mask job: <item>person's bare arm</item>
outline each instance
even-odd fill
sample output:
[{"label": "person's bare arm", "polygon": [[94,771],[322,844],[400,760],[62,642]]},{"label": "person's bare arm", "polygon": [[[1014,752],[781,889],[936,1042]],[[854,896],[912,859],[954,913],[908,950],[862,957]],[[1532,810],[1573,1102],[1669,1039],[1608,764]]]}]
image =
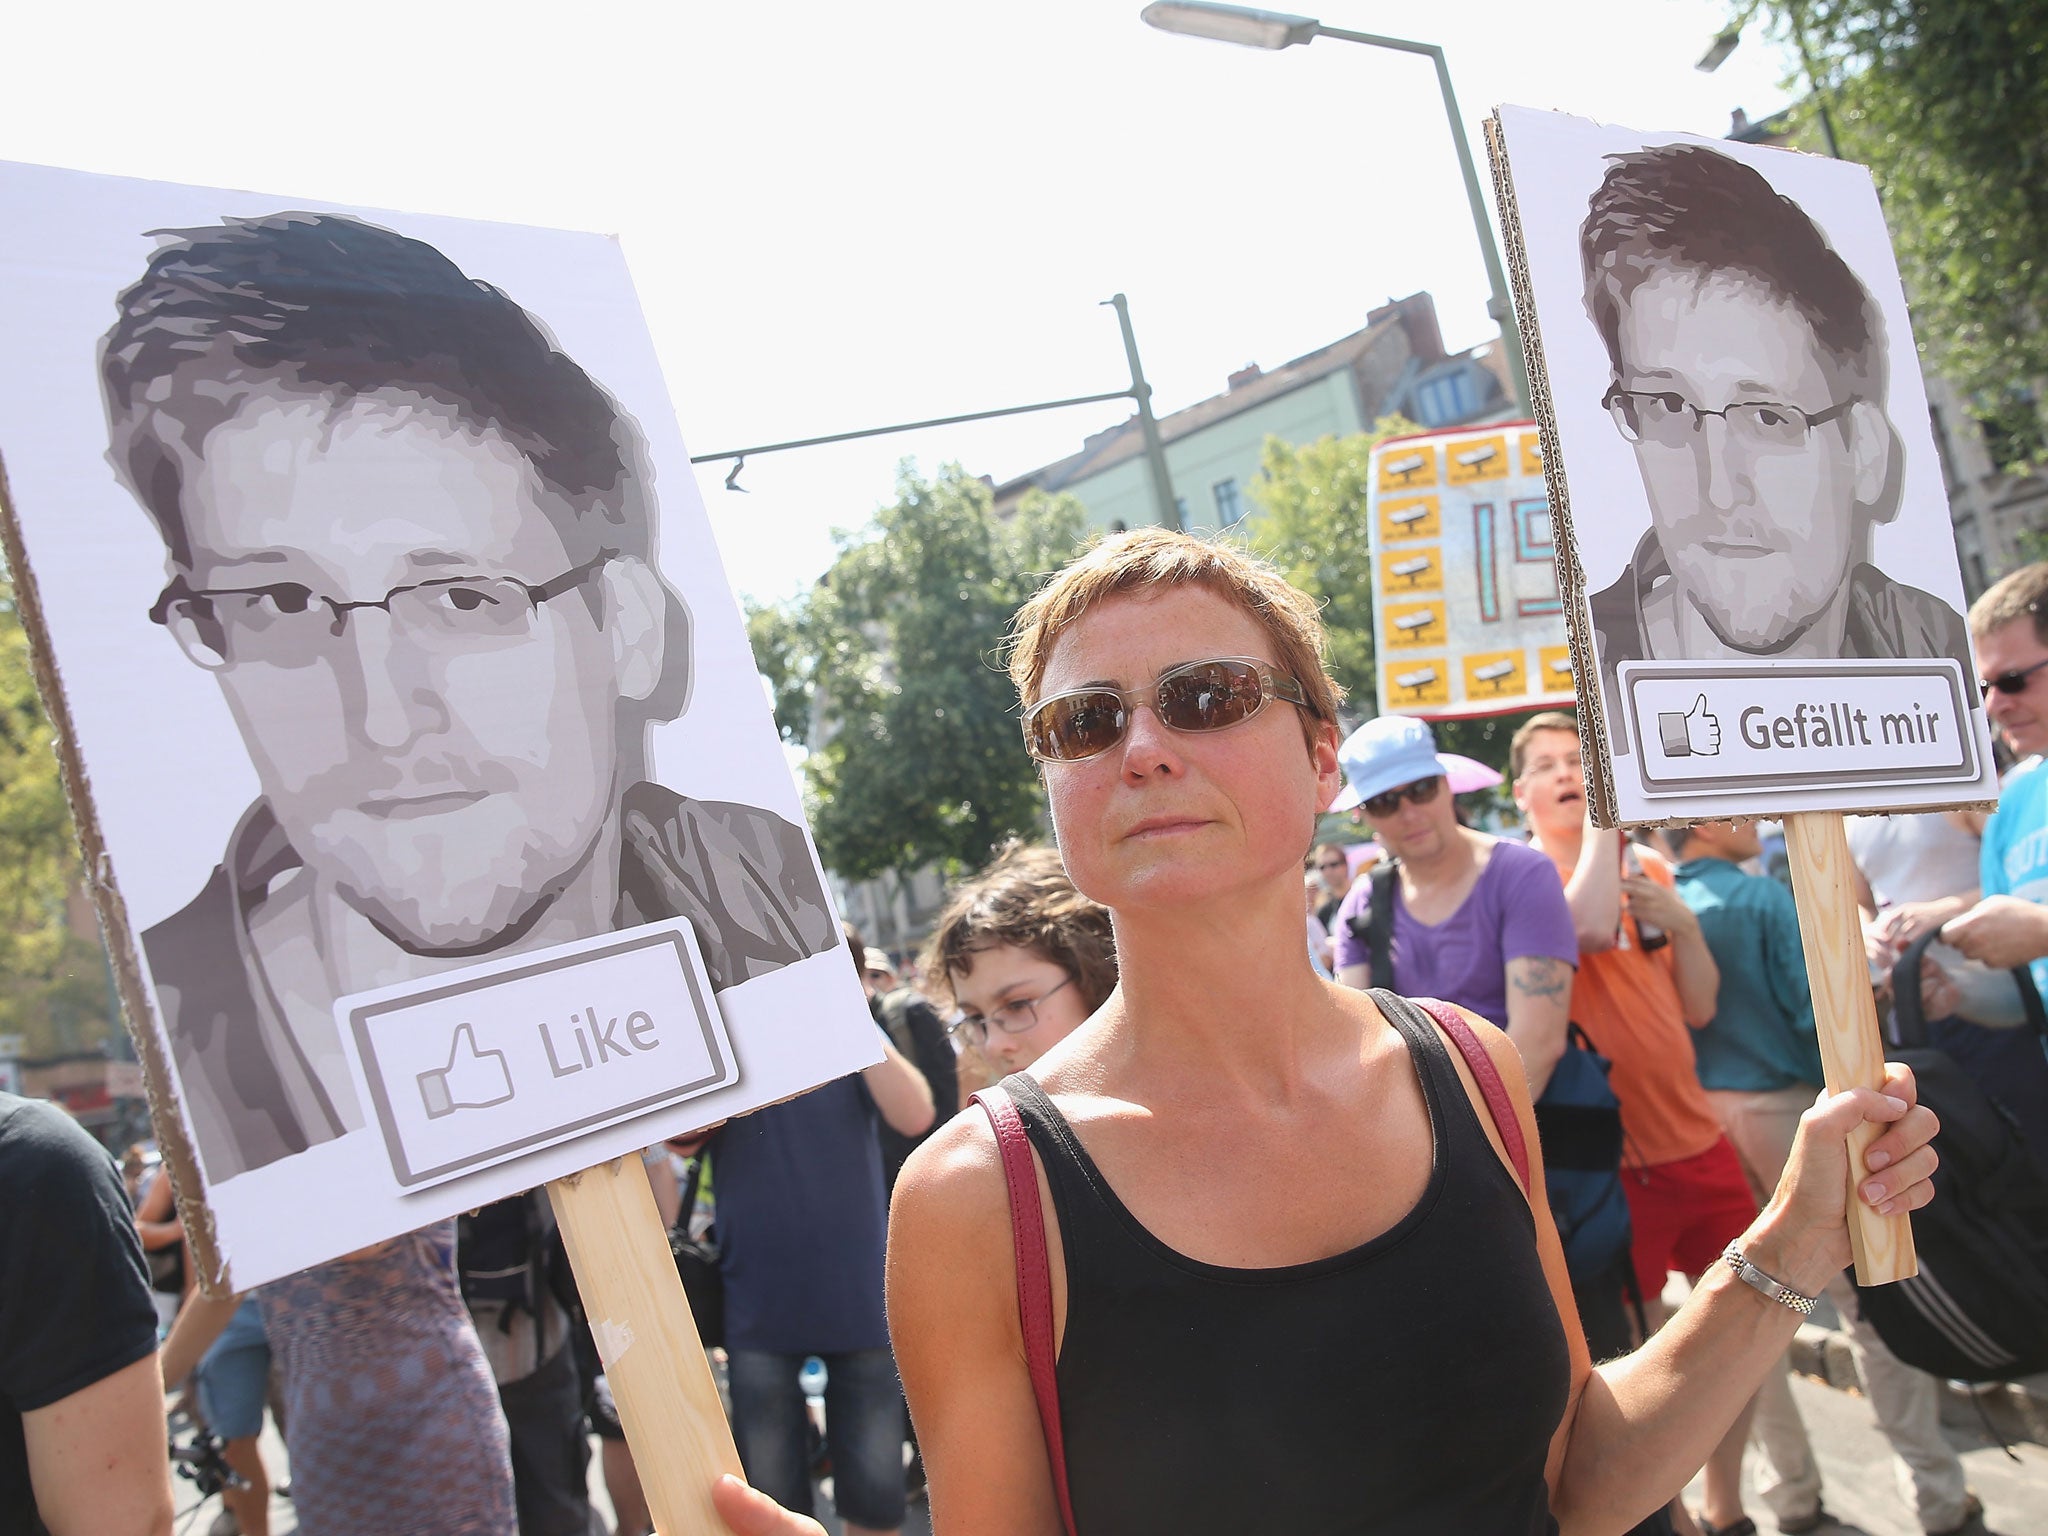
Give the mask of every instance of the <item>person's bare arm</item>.
[{"label": "person's bare arm", "polygon": [[1718,1007],[1719,970],[1695,914],[1673,890],[1648,877],[1630,877],[1621,882],[1636,921],[1663,929],[1670,941],[1674,981],[1686,1023],[1697,1030],[1712,1022]]},{"label": "person's bare arm", "polygon": [[1563,1054],[1567,1040],[1573,967],[1551,956],[1521,956],[1506,962],[1507,1004],[1506,1033],[1518,1050],[1532,1097],[1540,1097],[1556,1064]]},{"label": "person's bare arm", "polygon": [[930,1086],[918,1069],[884,1036],[884,1060],[863,1070],[863,1078],[885,1123],[902,1136],[916,1136],[931,1128],[936,1116],[935,1103]]},{"label": "person's bare arm", "polygon": [[1354,964],[1337,967],[1337,980],[1345,986],[1362,990],[1372,987],[1371,969],[1369,964]]},{"label": "person's bare arm", "polygon": [[1995,895],[1982,900],[1963,914],[1948,919],[1942,928],[1942,940],[1967,957],[1997,969],[2009,969],[2048,955],[2048,908],[2010,895]]},{"label": "person's bare arm", "polygon": [[40,1517],[53,1536],[167,1536],[172,1529],[173,1507],[162,1379],[154,1353],[54,1403],[20,1415],[32,1487]]},{"label": "person's bare arm", "polygon": [[[1058,1536],[1061,1523],[1022,1337],[1006,1184],[992,1133],[983,1115],[957,1116],[909,1159],[896,1189],[887,1248],[887,1292],[891,1339],[927,1469],[933,1530],[989,1536]],[[1055,1294],[1055,1349],[1064,1294],[1063,1253],[1041,1170],[1038,1183]]]},{"label": "person's bare arm", "polygon": [[176,1212],[172,1185],[168,1173],[159,1169],[136,1210],[135,1223],[145,1250],[157,1251],[183,1239],[182,1223]]},{"label": "person's bare arm", "polygon": [[655,1204],[665,1229],[675,1227],[680,1214],[682,1191],[672,1160],[665,1145],[655,1150],[659,1155],[643,1158]]},{"label": "person's bare arm", "polygon": [[1621,916],[1620,834],[1616,830],[1595,828],[1588,813],[1577,864],[1563,886],[1581,953],[1599,953],[1614,949]]},{"label": "person's bare arm", "polygon": [[[1637,1352],[1597,1368],[1586,1378],[1553,1443],[1551,1470],[1552,1509],[1565,1536],[1622,1533],[1665,1503],[1707,1456],[1770,1370],[1776,1369],[1800,1321],[1799,1314],[1757,1293],[1716,1262],[1674,1318]],[[1847,1135],[1864,1118],[1887,1126],[1868,1148],[1867,1160],[1884,1166],[1860,1178],[1857,1196],[1881,1210],[1918,1209],[1931,1197],[1933,1115],[1913,1105],[1915,1089],[1909,1070],[1889,1065],[1884,1091],[1861,1089],[1824,1099],[1805,1115],[1785,1174],[1766,1209],[1737,1243],[1752,1264],[1800,1292],[1814,1295],[1850,1258],[1844,1211],[1848,1179]]]},{"label": "person's bare arm", "polygon": [[194,1288],[189,1292],[160,1351],[162,1379],[167,1386],[176,1387],[186,1379],[204,1354],[226,1329],[241,1301],[238,1297],[214,1298]]}]

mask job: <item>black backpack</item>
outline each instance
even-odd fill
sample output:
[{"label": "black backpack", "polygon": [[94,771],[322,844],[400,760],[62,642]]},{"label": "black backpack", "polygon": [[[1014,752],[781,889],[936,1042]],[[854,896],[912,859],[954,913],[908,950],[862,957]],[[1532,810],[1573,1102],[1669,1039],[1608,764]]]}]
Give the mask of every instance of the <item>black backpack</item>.
[{"label": "black backpack", "polygon": [[[1888,1055],[1914,1070],[1919,1098],[1941,1121],[1933,1144],[1941,1163],[1933,1177],[1934,1199],[1911,1219],[1920,1273],[1910,1280],[1858,1290],[1859,1305],[1888,1347],[1903,1361],[1939,1377],[1970,1382],[2000,1381],[2048,1370],[2048,1174],[2030,1152],[2012,1113],[1945,1053],[1929,1046],[1920,993],[1922,953],[1937,935],[1930,931],[1907,948],[1893,967],[1894,1007],[1887,1033]],[[2048,1015],[2026,967],[2012,972],[2031,1027],[2048,1051]]]},{"label": "black backpack", "polygon": [[[1578,1024],[1571,1024],[1565,1050],[1534,1107],[1545,1174],[1547,1198],[1574,1282],[1587,1285],[1608,1277],[1629,1251],[1633,1232],[1619,1170],[1625,1146],[1618,1101],[1608,1081],[1610,1066]],[[1363,932],[1353,931],[1369,945],[1372,984],[1396,991],[1391,943],[1397,859],[1384,859],[1371,873],[1371,904]],[[1629,1291],[1634,1292],[1633,1269],[1628,1271]]]},{"label": "black backpack", "polygon": [[457,1267],[460,1290],[467,1305],[493,1304],[502,1306],[501,1327],[508,1331],[515,1308],[540,1321],[545,1315],[545,1298],[552,1296],[573,1314],[575,1307],[574,1280],[551,1211],[543,1209],[548,1197],[541,1189],[492,1202],[457,1218]]}]

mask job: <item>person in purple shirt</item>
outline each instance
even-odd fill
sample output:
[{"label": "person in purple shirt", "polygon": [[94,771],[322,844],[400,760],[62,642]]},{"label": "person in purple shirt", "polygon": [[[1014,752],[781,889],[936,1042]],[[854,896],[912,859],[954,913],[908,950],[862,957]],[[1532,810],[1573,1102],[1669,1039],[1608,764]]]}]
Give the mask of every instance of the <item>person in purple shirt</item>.
[{"label": "person in purple shirt", "polygon": [[1539,1097],[1566,1045],[1571,985],[1579,951],[1571,914],[1552,860],[1524,845],[1463,828],[1428,724],[1404,716],[1381,716],[1365,723],[1344,742],[1338,755],[1348,783],[1331,809],[1360,806],[1377,839],[1397,861],[1391,946],[1393,976],[1372,976],[1369,925],[1373,882],[1361,881],[1341,903],[1335,925],[1338,980],[1358,988],[1381,985],[1409,996],[1437,997],[1468,1009],[1502,1028],[1521,1051],[1533,1097]]}]

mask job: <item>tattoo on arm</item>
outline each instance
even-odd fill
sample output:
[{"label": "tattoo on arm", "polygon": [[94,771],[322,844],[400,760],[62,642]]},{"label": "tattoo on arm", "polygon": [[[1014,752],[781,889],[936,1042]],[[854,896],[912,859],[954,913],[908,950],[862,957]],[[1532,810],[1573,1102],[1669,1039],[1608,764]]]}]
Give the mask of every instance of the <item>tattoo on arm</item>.
[{"label": "tattoo on arm", "polygon": [[1510,962],[1506,970],[1507,980],[1514,991],[1526,997],[1556,1000],[1566,995],[1572,978],[1572,968],[1564,962],[1553,957],[1525,956]]}]

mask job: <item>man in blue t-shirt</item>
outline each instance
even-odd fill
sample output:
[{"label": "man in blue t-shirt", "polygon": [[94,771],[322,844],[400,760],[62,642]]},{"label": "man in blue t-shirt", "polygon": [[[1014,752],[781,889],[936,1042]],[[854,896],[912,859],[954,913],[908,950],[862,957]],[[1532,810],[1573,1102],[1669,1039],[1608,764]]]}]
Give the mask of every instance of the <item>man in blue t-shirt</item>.
[{"label": "man in blue t-shirt", "polygon": [[1999,809],[1986,825],[1982,841],[1980,903],[1943,926],[1944,940],[1972,959],[2001,969],[2031,963],[2037,985],[2048,991],[2048,776],[2041,757],[2048,749],[2048,563],[2034,563],[2004,577],[1973,604],[1969,620],[1987,715],[2020,763],[2003,784]]}]

